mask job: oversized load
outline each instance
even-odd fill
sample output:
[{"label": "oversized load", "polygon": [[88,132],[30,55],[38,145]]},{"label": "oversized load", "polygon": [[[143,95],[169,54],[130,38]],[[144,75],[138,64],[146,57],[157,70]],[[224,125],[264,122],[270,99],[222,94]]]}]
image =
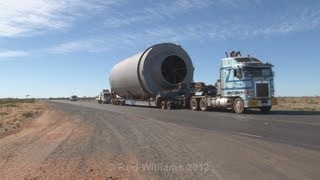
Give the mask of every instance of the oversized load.
[{"label": "oversized load", "polygon": [[189,108],[193,110],[197,110],[206,111],[210,109],[228,109],[238,113],[244,113],[247,109],[256,108],[263,112],[269,112],[272,106],[277,104],[277,100],[274,96],[274,74],[272,70],[273,65],[267,62],[265,63],[252,56],[242,57],[240,52],[226,53],[227,57],[221,59],[220,76],[215,86],[201,82],[193,82],[193,75],[194,69],[190,57],[181,46],[169,43],[155,45],[148,48],[143,52],[126,59],[113,67],[110,74],[111,96],[111,103],[114,105],[125,105],[155,107],[161,107],[162,109],[183,108]]},{"label": "oversized load", "polygon": [[113,67],[110,74],[109,79],[112,93],[116,94],[122,97],[122,98],[143,99],[149,98],[158,95],[161,90],[171,89],[175,88],[180,84],[188,84],[193,82],[193,76],[194,68],[191,60],[188,54],[181,46],[171,43],[155,44],[144,51],[128,58],[120,62]]}]

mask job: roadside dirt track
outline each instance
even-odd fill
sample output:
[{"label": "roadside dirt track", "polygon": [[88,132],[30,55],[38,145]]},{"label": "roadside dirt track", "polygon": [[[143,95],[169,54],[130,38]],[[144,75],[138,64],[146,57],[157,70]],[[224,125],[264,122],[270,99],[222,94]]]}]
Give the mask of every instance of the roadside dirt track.
[{"label": "roadside dirt track", "polygon": [[69,104],[55,102],[50,104],[49,109],[38,119],[34,121],[31,125],[15,135],[10,135],[0,140],[0,179],[319,179],[320,152],[316,151],[279,143],[264,141],[258,138],[236,135],[180,125],[161,121],[153,118],[127,113],[123,110],[111,111],[85,107]]},{"label": "roadside dirt track", "polygon": [[[89,178],[100,179],[123,179],[136,176],[135,172],[126,173],[126,172],[120,174],[107,169],[103,166],[109,164],[114,160],[118,160],[114,162],[120,162],[117,157],[107,152],[105,154],[98,149],[93,153],[91,145],[93,139],[90,137],[95,134],[95,129],[82,121],[77,117],[66,114],[51,108],[43,113],[44,114],[19,133],[8,136],[0,140],[0,177],[4,179],[85,179]],[[134,163],[135,159],[128,156],[129,157],[120,157],[126,161]],[[99,159],[100,153],[103,153],[104,159]],[[101,138],[108,138],[107,136]]]}]

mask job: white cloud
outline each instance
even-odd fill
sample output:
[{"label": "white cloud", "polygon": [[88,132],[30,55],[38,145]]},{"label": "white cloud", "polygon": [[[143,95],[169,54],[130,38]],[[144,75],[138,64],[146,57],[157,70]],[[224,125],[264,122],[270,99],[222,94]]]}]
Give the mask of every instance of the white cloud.
[{"label": "white cloud", "polygon": [[[259,16],[251,21],[228,16],[228,18],[223,17],[214,19],[214,21],[208,20],[202,20],[197,22],[191,21],[188,24],[184,23],[179,24],[171,23],[159,23],[157,18],[153,20],[158,22],[153,24],[147,21],[140,26],[132,23],[146,20],[151,17],[156,18],[155,16],[143,16],[144,12],[133,12],[137,15],[119,18],[113,17],[109,19],[109,25],[119,29],[110,31],[106,34],[104,30],[93,37],[78,40],[66,41],[47,50],[51,53],[68,53],[76,51],[97,52],[102,52],[122,48],[122,49],[136,47],[142,45],[164,42],[173,42],[180,43],[183,41],[193,41],[191,40],[202,41],[229,40],[240,39],[248,39],[259,36],[271,36],[277,34],[282,34],[312,30],[316,29],[320,27],[320,9],[308,7],[309,8],[299,9],[299,13],[292,11],[288,14],[281,17],[277,17],[270,21],[261,20]],[[188,3],[196,3],[191,6],[181,0],[177,0],[173,2],[179,5],[180,9],[170,13],[177,13],[189,8],[204,7],[204,5],[195,1],[189,0]],[[124,25],[136,28],[132,32],[127,28],[117,28]],[[235,3],[239,0],[218,0],[222,3],[232,2]],[[231,6],[236,8],[236,5]],[[254,2],[260,2],[258,0]]]},{"label": "white cloud", "polygon": [[146,22],[161,21],[161,20],[165,22],[169,19],[175,19],[177,15],[188,14],[194,13],[195,11],[211,7],[232,9],[247,8],[251,5],[251,6],[256,4],[261,0],[199,0],[173,0],[171,1],[163,1],[159,2],[155,1],[150,4],[146,4],[143,9],[137,10],[133,10],[126,12],[120,13],[116,13],[111,16],[112,17],[108,16],[104,24],[107,28],[118,28],[133,25],[137,23],[145,21]]},{"label": "white cloud", "polygon": [[119,49],[127,47],[133,45],[134,40],[130,39],[129,35],[125,34],[119,34],[119,36],[117,37],[112,36],[87,39],[70,41],[61,43],[61,44],[56,45],[45,50],[46,52],[54,54],[65,54],[75,52],[85,52],[96,53],[108,51],[115,48]]},{"label": "white cloud", "polygon": [[150,16],[142,15],[134,16],[130,16],[130,15],[126,17],[123,15],[122,15],[118,17],[110,17],[105,21],[104,25],[109,28],[117,28],[125,26],[127,26],[131,25],[136,22],[142,22],[140,21],[150,20],[151,18]]},{"label": "white cloud", "polygon": [[101,46],[98,40],[77,40],[75,41],[65,42],[56,46],[49,48],[47,51],[51,53],[62,54],[68,53],[76,51],[80,51],[93,52],[100,46],[101,48]]},{"label": "white cloud", "polygon": [[7,36],[11,37],[12,36],[21,35],[27,33],[31,33],[43,29],[50,28],[48,29],[55,28],[61,28],[67,26],[66,19],[58,16],[63,8],[63,4],[55,3],[51,3],[47,0],[27,0],[23,1],[15,0],[5,0],[0,2],[0,36]]},{"label": "white cloud", "polygon": [[296,32],[307,31],[316,29],[320,27],[320,10],[316,9],[306,8],[299,14],[295,16],[284,17],[277,23],[266,25],[263,27],[255,28],[253,24],[249,27],[253,29],[250,33],[247,29],[248,35],[255,35],[253,36],[262,35],[283,34],[289,33],[292,32]]},{"label": "white cloud", "polygon": [[54,53],[68,53],[76,51],[99,52],[103,52],[121,48],[123,49],[128,48],[137,47],[137,46],[162,42],[171,42],[180,43],[183,41],[190,41],[194,40],[199,41],[210,41],[236,39],[247,39],[258,36],[265,36],[310,30],[320,27],[320,10],[305,9],[301,14],[294,17],[291,16],[280,18],[279,22],[271,24],[258,23],[246,24],[231,23],[234,21],[223,22],[225,21],[205,22],[200,22],[196,24],[194,23],[176,26],[165,26],[159,25],[150,27],[137,32],[120,31],[120,30],[113,33],[101,35],[98,37],[94,37],[87,39],[77,40],[60,44],[49,49],[49,52]]},{"label": "white cloud", "polygon": [[201,22],[194,24],[194,23],[185,25],[173,26],[172,27],[168,26],[160,26],[146,30],[146,34],[151,37],[156,37],[160,39],[166,39],[175,41],[190,40],[206,40],[213,39],[211,40],[232,39],[247,39],[252,37],[261,36],[266,36],[278,34],[284,34],[292,32],[298,32],[312,30],[316,29],[320,27],[320,10],[307,8],[301,11],[301,13],[294,16],[288,16],[280,18],[279,22],[274,22],[270,24],[263,22],[256,22],[244,24],[245,23],[239,23],[234,20],[227,22],[216,20],[213,22]]},{"label": "white cloud", "polygon": [[70,26],[73,21],[74,21],[76,16],[85,15],[89,12],[93,14],[114,4],[119,3],[119,1],[113,0],[100,1],[98,0],[90,0],[86,1],[78,0],[62,0],[58,1],[54,0],[0,0],[0,36],[10,37],[21,36],[29,36],[34,34],[40,32],[48,30],[56,30],[63,29]]},{"label": "white cloud", "polygon": [[164,16],[162,17],[170,18],[178,14],[191,13],[192,13],[192,11],[211,7],[212,9],[210,10],[218,9],[216,8],[230,9],[234,10],[235,9],[248,8],[249,5],[253,5],[258,3],[259,0],[174,0],[166,3],[162,2],[158,2],[152,5],[152,7],[146,8],[146,11],[156,16]]},{"label": "white cloud", "polygon": [[6,58],[21,57],[28,56],[29,54],[28,52],[24,51],[0,51],[0,58]]}]

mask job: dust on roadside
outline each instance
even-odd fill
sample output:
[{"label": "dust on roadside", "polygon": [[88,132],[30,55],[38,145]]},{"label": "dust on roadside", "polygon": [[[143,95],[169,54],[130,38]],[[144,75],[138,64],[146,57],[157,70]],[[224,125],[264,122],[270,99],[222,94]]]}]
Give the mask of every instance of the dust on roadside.
[{"label": "dust on roadside", "polygon": [[29,124],[33,120],[41,116],[41,115],[44,111],[46,108],[46,106],[44,102],[32,100],[33,99],[27,100],[6,99],[8,100],[1,100],[0,103],[0,139],[11,134],[17,133],[18,132]]}]

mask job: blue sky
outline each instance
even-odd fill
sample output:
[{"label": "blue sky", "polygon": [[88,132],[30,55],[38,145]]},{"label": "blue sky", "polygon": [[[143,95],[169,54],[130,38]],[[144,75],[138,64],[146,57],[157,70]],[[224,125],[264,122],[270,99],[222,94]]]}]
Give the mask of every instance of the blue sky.
[{"label": "blue sky", "polygon": [[34,97],[49,97],[68,96],[75,94],[82,96],[96,96],[102,88],[109,88],[108,75],[113,65],[123,59],[143,50],[150,45],[163,42],[171,42],[180,44],[189,54],[193,61],[195,69],[195,81],[203,81],[207,83],[214,83],[218,77],[219,59],[223,58],[226,51],[239,50],[244,54],[249,54],[263,60],[274,64],[276,73],[275,83],[277,96],[305,96],[320,95],[319,71],[320,65],[319,55],[320,51],[320,1],[310,0],[192,0],[165,0],[161,1],[151,0],[141,1],[114,0],[0,0],[0,97],[25,97],[27,93]]}]

